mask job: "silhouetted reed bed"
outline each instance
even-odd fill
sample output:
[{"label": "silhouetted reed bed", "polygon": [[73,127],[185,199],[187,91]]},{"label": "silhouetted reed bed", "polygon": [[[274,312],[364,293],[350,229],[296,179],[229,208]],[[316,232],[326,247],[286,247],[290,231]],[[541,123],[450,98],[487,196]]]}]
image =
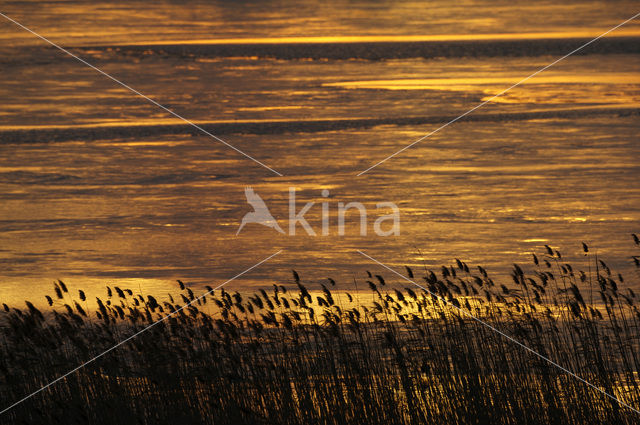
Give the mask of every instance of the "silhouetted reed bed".
[{"label": "silhouetted reed bed", "polygon": [[560,253],[549,248],[535,256],[530,266],[514,265],[511,282],[494,282],[482,267],[473,268],[461,261],[436,271],[405,268],[407,276],[447,302],[393,275],[366,274],[354,292],[355,282],[337,284],[329,278],[324,285],[305,284],[294,271],[291,282],[249,294],[220,289],[199,299],[194,290],[180,282],[175,294],[159,297],[111,286],[105,296],[90,302],[84,293],[57,282],[47,299],[52,310],[41,312],[28,301],[25,309],[3,306],[0,346],[0,399],[4,408],[168,314],[175,314],[5,413],[0,420],[5,423],[189,424],[194,423],[237,424],[536,424],[639,423],[639,415],[460,312],[467,311],[635,408],[640,408],[638,369],[640,365],[638,299],[628,284],[583,245],[585,256],[581,271],[564,262]]}]

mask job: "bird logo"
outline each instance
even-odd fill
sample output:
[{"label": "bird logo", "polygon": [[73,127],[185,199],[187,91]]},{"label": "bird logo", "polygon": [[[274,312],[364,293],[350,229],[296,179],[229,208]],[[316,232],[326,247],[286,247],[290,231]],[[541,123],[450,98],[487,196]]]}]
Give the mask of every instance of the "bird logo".
[{"label": "bird logo", "polygon": [[250,187],[245,187],[245,194],[248,203],[252,206],[254,211],[249,212],[245,214],[236,235],[238,235],[244,226],[249,223],[257,223],[274,229],[281,233],[285,233],[279,225],[277,221],[270,212],[262,198]]}]

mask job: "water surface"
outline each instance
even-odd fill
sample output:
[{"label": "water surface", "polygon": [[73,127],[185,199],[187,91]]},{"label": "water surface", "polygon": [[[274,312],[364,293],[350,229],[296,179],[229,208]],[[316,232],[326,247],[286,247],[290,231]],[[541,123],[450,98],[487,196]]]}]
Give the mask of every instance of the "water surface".
[{"label": "water surface", "polygon": [[[528,261],[531,253],[550,243],[572,260],[582,261],[580,241],[587,242],[603,258],[632,277],[630,233],[639,231],[640,203],[638,144],[640,89],[638,27],[635,23],[562,62],[366,174],[355,175],[573,49],[587,39],[637,13],[633,2],[577,2],[566,5],[474,1],[452,7],[448,2],[307,3],[304,7],[285,2],[160,3],[152,7],[136,3],[10,3],[3,12],[73,51],[95,65],[283,174],[278,176],[187,125],[8,22],[1,22],[0,144],[0,302],[49,289],[54,278],[97,291],[106,283],[163,291],[179,278],[197,285],[221,283],[282,248],[282,254],[231,284],[235,288],[289,281],[292,267],[312,283],[330,276],[346,286],[366,270],[382,271],[355,252],[359,249],[392,266],[432,267],[461,259],[500,275],[507,274],[511,263]],[[296,187],[299,204],[316,201],[306,217],[319,233],[322,201],[328,202],[332,222],[329,236],[283,235],[254,223],[235,236],[242,216],[250,210],[243,192],[248,185],[262,196],[281,225],[286,228],[288,187]],[[381,239],[373,231],[377,202],[395,202],[401,209],[401,235]],[[368,235],[360,236],[356,216],[348,215],[346,236],[337,235],[337,202],[361,201],[369,208]]]}]

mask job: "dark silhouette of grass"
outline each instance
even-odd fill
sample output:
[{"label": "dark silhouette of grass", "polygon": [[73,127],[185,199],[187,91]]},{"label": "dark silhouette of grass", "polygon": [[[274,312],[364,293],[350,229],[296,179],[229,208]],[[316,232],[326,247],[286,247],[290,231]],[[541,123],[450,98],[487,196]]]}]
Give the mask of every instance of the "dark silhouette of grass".
[{"label": "dark silhouette of grass", "polygon": [[219,290],[200,299],[180,280],[177,296],[155,297],[116,287],[107,287],[107,297],[90,303],[82,289],[76,293],[59,280],[54,286],[54,294],[45,296],[52,312],[41,312],[29,301],[22,310],[5,305],[0,320],[0,397],[2,409],[187,303],[192,304],[123,345],[0,416],[2,423],[185,424],[426,424],[630,424],[640,422],[639,415],[459,312],[463,309],[634,407],[639,409],[640,317],[635,293],[584,245],[586,271],[576,270],[552,249],[533,257],[532,267],[513,266],[512,283],[495,283],[481,266],[475,269],[460,261],[436,271],[405,269],[408,276],[449,302],[445,303],[422,289],[369,273],[365,280],[372,294],[350,293],[353,288],[330,280],[319,288],[306,286],[295,271],[291,284],[249,294]]}]

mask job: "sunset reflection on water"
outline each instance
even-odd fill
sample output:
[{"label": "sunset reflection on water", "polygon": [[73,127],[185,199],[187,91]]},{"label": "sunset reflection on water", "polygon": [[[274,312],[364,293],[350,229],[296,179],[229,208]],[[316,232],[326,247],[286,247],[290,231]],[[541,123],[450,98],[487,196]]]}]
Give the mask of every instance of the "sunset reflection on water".
[{"label": "sunset reflection on water", "polygon": [[[188,119],[204,125],[236,124],[221,138],[285,175],[280,178],[205,135],[189,130],[184,123],[7,22],[3,23],[3,77],[0,88],[0,288],[3,300],[24,299],[25,292],[44,293],[55,278],[99,292],[106,283],[165,291],[178,278],[200,286],[229,278],[281,248],[283,254],[232,284],[237,287],[255,287],[289,281],[292,267],[313,284],[329,276],[345,283],[375,267],[354,252],[359,248],[393,266],[437,267],[460,258],[504,277],[513,262],[528,262],[531,253],[550,243],[577,261],[582,260],[580,242],[586,241],[614,266],[629,271],[630,233],[638,231],[640,191],[638,184],[638,103],[640,99],[639,55],[601,51],[569,58],[476,111],[474,120],[458,122],[359,178],[355,175],[556,59],[553,55],[500,55],[482,42],[502,39],[526,40],[536,47],[551,39],[575,49],[574,38],[593,37],[632,15],[632,3],[611,8],[589,4],[528,6],[531,15],[511,4],[479,3],[469,10],[443,2],[424,9],[413,3],[382,2],[346,10],[315,3],[298,10],[288,4],[272,12],[268,1],[233,11],[225,3],[143,7],[134,3],[105,9],[89,3],[57,4],[37,15],[29,12],[38,5],[7,6],[4,12],[59,43],[77,48],[88,61]],[[313,228],[320,227],[322,190],[329,189],[330,217],[335,224],[338,202],[360,201],[373,211],[377,202],[393,201],[402,209],[400,237],[360,236],[353,216],[345,236],[284,235],[254,224],[235,237],[241,218],[249,209],[243,193],[246,186],[254,187],[284,228],[288,214],[288,189],[296,186],[300,204],[317,202],[306,216]],[[211,56],[197,45],[228,45],[269,44],[340,43],[348,55],[357,43],[404,42],[435,42],[444,49],[449,41],[478,41],[478,45],[459,57],[362,59],[281,59]],[[634,39],[639,36],[635,22],[611,35]],[[182,45],[184,55],[166,53],[162,45]],[[133,53],[119,48],[128,45],[149,47]],[[320,8],[322,18],[309,20]]]}]

